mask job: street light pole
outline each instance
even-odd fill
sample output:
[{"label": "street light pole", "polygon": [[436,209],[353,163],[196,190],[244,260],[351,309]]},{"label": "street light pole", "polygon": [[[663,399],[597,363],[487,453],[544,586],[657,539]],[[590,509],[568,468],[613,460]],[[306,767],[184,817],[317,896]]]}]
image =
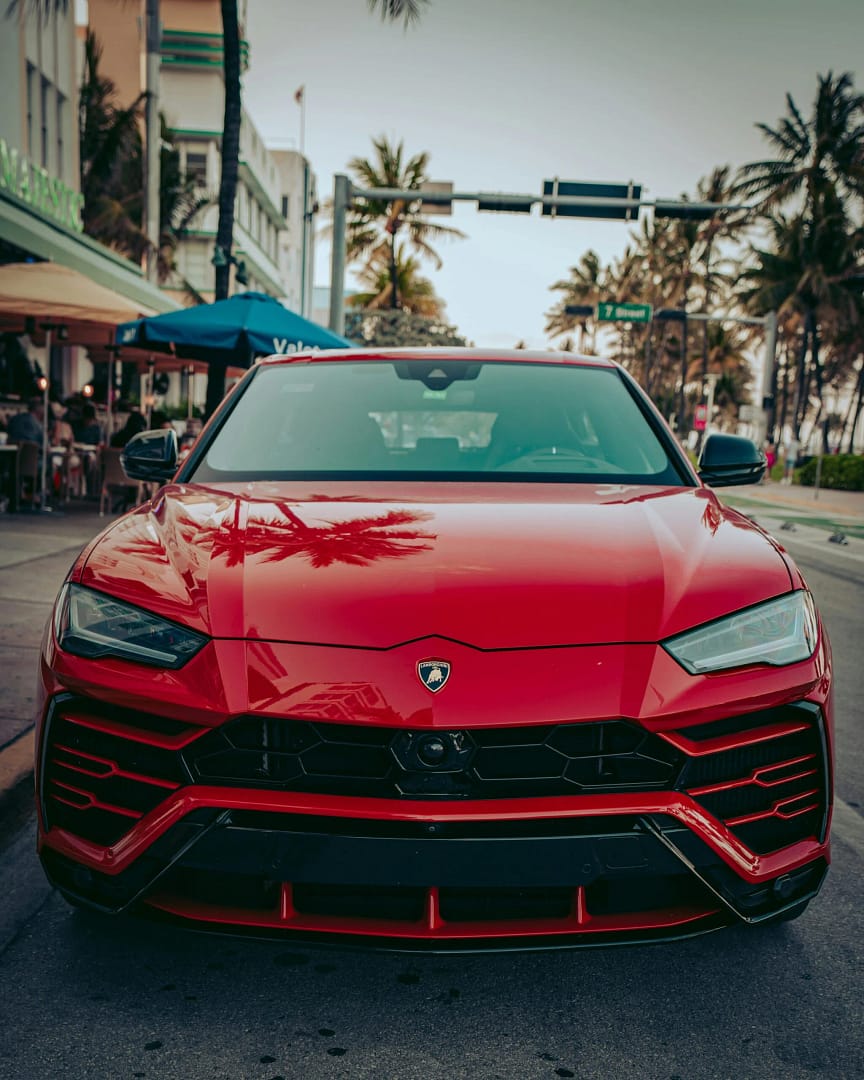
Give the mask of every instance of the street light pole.
[{"label": "street light pole", "polygon": [[334,185],[332,247],[331,264],[331,281],[329,327],[335,333],[344,335],[344,289],[346,254],[346,225],[347,211],[352,201],[352,187],[350,179],[343,174],[336,174]]},{"label": "street light pole", "polygon": [[[49,454],[48,422],[50,377],[44,374],[39,381],[39,385],[43,392],[42,445],[40,485],[40,511],[44,512],[48,510],[47,487],[47,465]],[[51,330],[49,328],[46,332],[46,347],[49,359],[48,364],[48,369],[50,373]]]},{"label": "street light pole", "polygon": [[764,347],[762,377],[762,408],[757,432],[758,438],[757,445],[761,447],[769,437],[769,431],[774,409],[774,400],[772,392],[777,336],[777,314],[774,310],[764,315],[765,338]]},{"label": "street light pole", "polygon": [[161,163],[161,138],[159,108],[159,93],[161,28],[159,14],[159,0],[146,0],[146,87],[147,93],[145,117],[146,143],[146,168],[145,181],[146,201],[145,222],[148,245],[146,264],[148,280],[155,281],[157,277],[158,252],[160,229],[160,200],[159,195]]}]

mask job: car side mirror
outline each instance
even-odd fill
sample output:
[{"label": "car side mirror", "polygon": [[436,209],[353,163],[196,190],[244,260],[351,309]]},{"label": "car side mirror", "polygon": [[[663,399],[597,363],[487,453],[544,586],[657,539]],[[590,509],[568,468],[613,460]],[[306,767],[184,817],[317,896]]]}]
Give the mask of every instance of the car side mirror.
[{"label": "car side mirror", "polygon": [[707,437],[701,452],[698,464],[698,474],[703,483],[712,487],[722,487],[758,483],[763,477],[766,466],[766,460],[753,441],[743,437],[725,434],[715,433]]},{"label": "car side mirror", "polygon": [[121,455],[121,464],[128,477],[134,480],[165,482],[172,478],[178,467],[178,441],[176,432],[173,428],[142,432],[134,436],[125,447]]}]

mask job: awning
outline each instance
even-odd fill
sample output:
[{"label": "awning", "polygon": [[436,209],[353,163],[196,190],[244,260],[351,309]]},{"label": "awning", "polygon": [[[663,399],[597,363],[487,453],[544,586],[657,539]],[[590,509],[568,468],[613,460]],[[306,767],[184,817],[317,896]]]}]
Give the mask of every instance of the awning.
[{"label": "awning", "polygon": [[29,316],[44,320],[75,322],[113,326],[137,317],[154,314],[153,309],[137,301],[131,300],[68,267],[49,262],[0,265],[0,316],[22,319]]},{"label": "awning", "polygon": [[177,309],[179,305],[155,285],[147,281],[138,266],[85,235],[72,232],[59,224],[41,216],[25,203],[4,191],[0,191],[0,238],[37,257],[75,270],[91,281],[116,293],[130,301],[137,311],[163,312]]}]

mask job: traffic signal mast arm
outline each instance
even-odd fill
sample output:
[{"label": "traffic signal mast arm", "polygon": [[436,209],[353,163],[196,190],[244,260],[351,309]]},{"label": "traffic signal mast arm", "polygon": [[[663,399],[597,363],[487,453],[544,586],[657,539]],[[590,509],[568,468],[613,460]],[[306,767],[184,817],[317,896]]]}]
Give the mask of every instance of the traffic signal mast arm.
[{"label": "traffic signal mast arm", "polygon": [[708,218],[719,212],[751,209],[743,204],[657,200],[638,198],[615,198],[588,196],[510,194],[498,192],[451,192],[443,193],[413,189],[383,188],[363,189],[355,187],[348,181],[349,202],[358,199],[385,201],[421,201],[432,204],[446,204],[456,201],[481,202],[491,207],[498,203],[507,210],[516,205],[524,205],[527,209],[537,204],[547,207],[582,207],[603,209],[654,208],[656,213],[660,211],[680,212],[682,217],[691,211],[705,214]]}]

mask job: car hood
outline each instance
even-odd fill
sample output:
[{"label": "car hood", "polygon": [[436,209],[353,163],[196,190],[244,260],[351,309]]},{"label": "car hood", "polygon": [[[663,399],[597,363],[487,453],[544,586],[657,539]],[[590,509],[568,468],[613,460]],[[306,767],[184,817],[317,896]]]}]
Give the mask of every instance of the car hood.
[{"label": "car hood", "polygon": [[791,589],[790,573],[776,543],[749,520],[721,504],[709,489],[540,484],[414,485],[410,492],[385,482],[358,496],[356,489],[256,482],[239,488],[170,485],[152,503],[115,523],[94,546],[77,576],[85,584],[217,637],[327,644],[383,649],[429,636],[453,639],[484,650],[601,643],[652,642]]}]

